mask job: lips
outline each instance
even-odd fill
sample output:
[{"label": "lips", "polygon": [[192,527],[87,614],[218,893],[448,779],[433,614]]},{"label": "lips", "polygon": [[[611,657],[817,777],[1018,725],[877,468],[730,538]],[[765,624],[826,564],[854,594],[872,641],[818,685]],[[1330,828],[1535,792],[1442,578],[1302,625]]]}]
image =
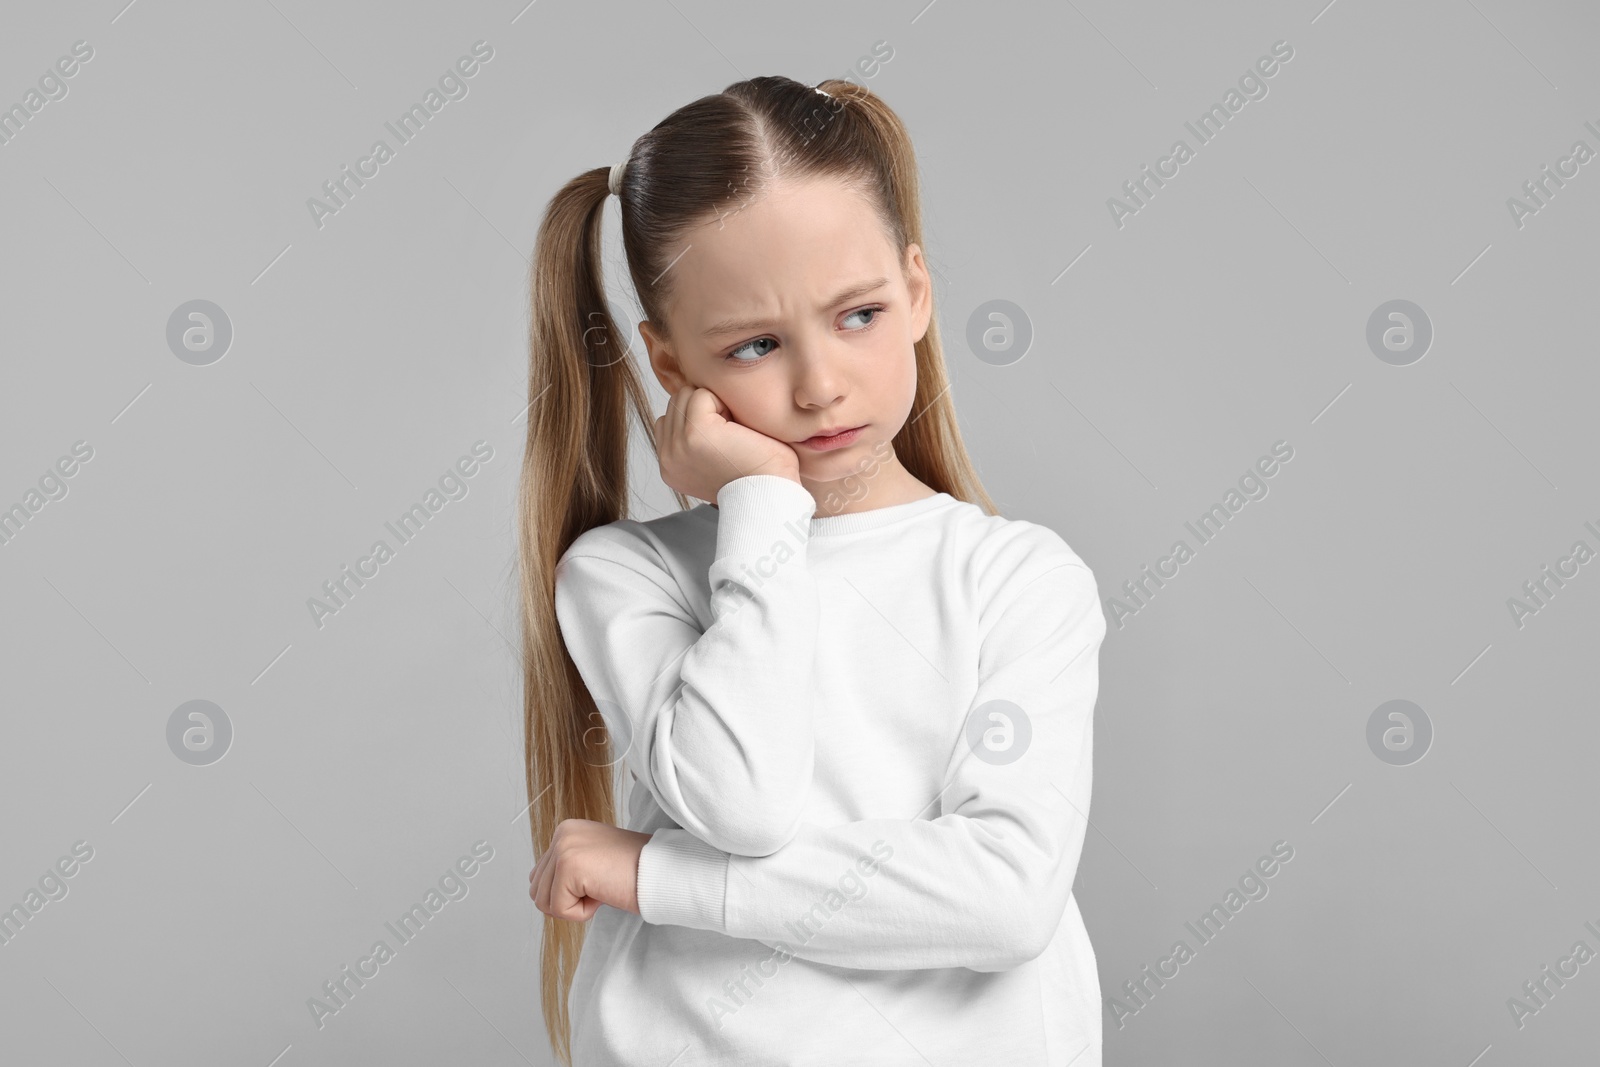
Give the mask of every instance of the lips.
[{"label": "lips", "polygon": [[805,440],[809,442],[815,442],[824,439],[834,437],[849,430],[862,428],[860,426],[842,426],[825,430],[813,435]]},{"label": "lips", "polygon": [[859,426],[846,428],[829,434],[819,434],[796,443],[805,448],[818,451],[827,451],[847,447],[859,438],[866,425],[866,423]]}]

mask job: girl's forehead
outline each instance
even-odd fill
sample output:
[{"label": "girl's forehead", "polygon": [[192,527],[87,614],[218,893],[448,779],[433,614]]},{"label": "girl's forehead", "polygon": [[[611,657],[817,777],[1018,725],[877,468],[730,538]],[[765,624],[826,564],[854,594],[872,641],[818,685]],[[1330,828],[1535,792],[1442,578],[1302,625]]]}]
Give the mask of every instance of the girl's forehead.
[{"label": "girl's forehead", "polygon": [[831,311],[830,301],[843,290],[872,279],[903,280],[902,257],[875,206],[860,186],[826,176],[797,180],[780,180],[732,199],[682,234],[661,256],[667,328],[682,343],[716,345],[787,321]]},{"label": "girl's forehead", "polygon": [[697,341],[713,344],[771,326],[782,320],[826,314],[843,309],[850,301],[880,297],[903,277],[886,240],[878,247],[867,245],[855,248],[833,246],[814,256],[790,249],[780,255],[768,254],[743,262],[711,262],[711,255],[691,266],[689,261],[699,249],[693,247],[679,264],[687,268],[676,280],[671,319]]},{"label": "girl's forehead", "polygon": [[879,216],[860,194],[839,182],[815,182],[754,196],[748,204],[736,205],[687,232],[669,257],[674,286],[683,286],[684,296],[698,296],[714,303],[717,295],[803,286],[836,287],[841,275],[857,276],[899,261]]}]

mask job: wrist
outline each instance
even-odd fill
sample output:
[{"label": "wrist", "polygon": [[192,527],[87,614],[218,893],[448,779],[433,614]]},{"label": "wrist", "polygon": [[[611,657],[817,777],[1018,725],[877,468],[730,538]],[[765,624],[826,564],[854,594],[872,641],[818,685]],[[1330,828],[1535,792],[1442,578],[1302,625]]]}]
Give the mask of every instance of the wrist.
[{"label": "wrist", "polygon": [[624,909],[636,915],[641,914],[638,899],[638,878],[640,863],[640,858],[644,845],[650,841],[652,835],[628,830],[628,837],[631,847],[628,854],[630,862],[628,867],[626,881],[629,892],[623,903]]},{"label": "wrist", "polygon": [[664,827],[655,831],[641,852],[638,884],[641,919],[656,925],[672,925],[726,932],[725,905],[730,856],[677,827]]},{"label": "wrist", "polygon": [[732,478],[718,486],[713,495],[713,502],[718,502],[723,491],[727,486],[745,479],[756,477],[776,477],[802,485],[797,469],[786,470],[780,469],[758,469],[749,471]]},{"label": "wrist", "polygon": [[796,482],[800,481],[797,458],[791,453],[791,457],[778,457],[761,464],[745,475],[765,474],[783,477]]}]

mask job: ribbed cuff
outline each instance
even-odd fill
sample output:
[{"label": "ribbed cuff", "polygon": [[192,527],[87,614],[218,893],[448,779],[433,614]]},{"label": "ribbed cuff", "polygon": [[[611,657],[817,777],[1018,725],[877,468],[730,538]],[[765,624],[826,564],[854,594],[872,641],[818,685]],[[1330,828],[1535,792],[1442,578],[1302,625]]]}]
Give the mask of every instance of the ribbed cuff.
[{"label": "ribbed cuff", "polygon": [[728,855],[680,828],[669,827],[656,830],[642,849],[639,858],[636,894],[641,916],[646,922],[725,932],[724,916]]},{"label": "ribbed cuff", "polygon": [[735,555],[758,555],[771,552],[776,542],[787,542],[795,551],[808,543],[811,523],[816,507],[815,497],[799,483],[778,475],[759,474],[736,478],[724,484],[717,494],[718,520],[716,559]]}]

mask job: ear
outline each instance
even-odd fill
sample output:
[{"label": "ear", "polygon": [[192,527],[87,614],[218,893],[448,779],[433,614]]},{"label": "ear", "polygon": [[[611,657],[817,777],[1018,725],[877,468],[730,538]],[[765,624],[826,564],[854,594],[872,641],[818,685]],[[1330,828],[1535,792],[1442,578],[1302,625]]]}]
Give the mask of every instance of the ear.
[{"label": "ear", "polygon": [[912,342],[920,342],[926,334],[931,319],[933,306],[931,279],[922,251],[916,243],[907,245],[903,267],[911,303]]},{"label": "ear", "polygon": [[658,381],[670,397],[689,384],[678,362],[663,334],[649,320],[641,320],[638,329],[647,349],[650,364]]}]

